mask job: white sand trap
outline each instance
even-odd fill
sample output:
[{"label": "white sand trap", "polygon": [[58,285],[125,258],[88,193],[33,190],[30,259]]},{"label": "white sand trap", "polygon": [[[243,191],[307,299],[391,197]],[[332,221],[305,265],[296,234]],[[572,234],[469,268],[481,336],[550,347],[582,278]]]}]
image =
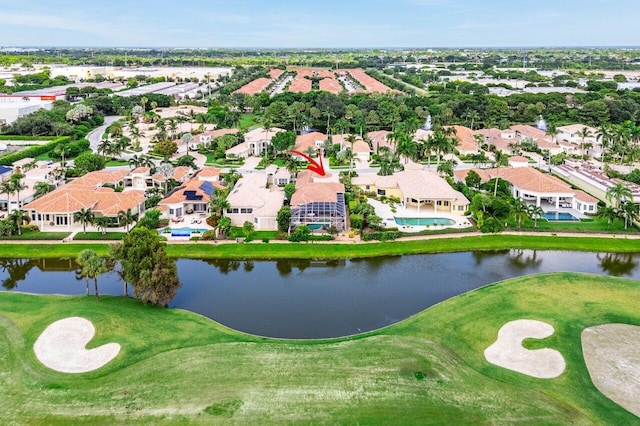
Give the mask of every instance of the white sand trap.
[{"label": "white sand trap", "polygon": [[606,324],[585,329],[582,333],[582,346],[585,362],[592,380],[597,389],[609,398],[635,415],[640,416],[640,327],[626,324]]},{"label": "white sand trap", "polygon": [[69,317],[50,324],[37,339],[34,345],[34,352],[39,361],[50,369],[65,373],[84,373],[98,369],[112,360],[117,356],[120,350],[120,345],[116,343],[110,343],[87,351],[86,346],[95,335],[95,329],[91,321],[78,317]]},{"label": "white sand trap", "polygon": [[541,339],[553,335],[554,329],[549,323],[533,320],[516,320],[507,323],[498,331],[498,339],[484,351],[485,358],[492,364],[537,378],[556,378],[564,372],[566,365],[564,358],[557,350],[547,348],[532,350],[525,349],[522,345],[523,340],[529,338]]}]

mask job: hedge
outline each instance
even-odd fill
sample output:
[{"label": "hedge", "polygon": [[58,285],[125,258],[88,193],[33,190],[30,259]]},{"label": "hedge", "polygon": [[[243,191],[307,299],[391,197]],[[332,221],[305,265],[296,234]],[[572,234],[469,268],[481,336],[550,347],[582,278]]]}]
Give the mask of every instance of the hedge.
[{"label": "hedge", "polygon": [[17,135],[4,135],[0,134],[0,141],[36,141],[51,140],[54,138],[51,136],[39,136]]},{"label": "hedge", "polygon": [[24,150],[3,156],[0,160],[0,164],[5,166],[12,165],[16,161],[26,158],[31,157],[35,157],[42,154],[46,153],[54,149],[58,144],[63,143],[67,143],[72,139],[68,136],[62,136],[64,137],[59,137],[44,145],[34,146]]}]

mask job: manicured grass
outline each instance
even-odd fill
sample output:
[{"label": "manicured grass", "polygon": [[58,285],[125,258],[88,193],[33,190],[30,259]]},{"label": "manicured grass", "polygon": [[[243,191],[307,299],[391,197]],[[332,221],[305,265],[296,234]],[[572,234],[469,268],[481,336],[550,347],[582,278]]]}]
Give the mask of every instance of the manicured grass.
[{"label": "manicured grass", "polygon": [[[0,389],[0,422],[23,424],[213,424],[222,423],[248,424],[317,423],[344,424],[637,424],[638,419],[605,397],[592,384],[581,353],[580,333],[587,327],[614,322],[640,325],[640,288],[637,281],[590,275],[561,273],[517,278],[451,299],[398,324],[364,335],[327,341],[290,341],[260,338],[237,333],[196,314],[147,306],[130,299],[103,296],[99,302],[87,297],[40,296],[0,293],[0,373],[3,385]],[[85,317],[94,323],[97,333],[89,348],[115,341],[121,345],[121,353],[110,363],[95,372],[74,375],[54,372],[41,365],[35,357],[32,346],[43,329],[53,321],[72,316]],[[567,369],[558,379],[536,379],[487,363],[482,351],[496,340],[498,329],[508,321],[523,318],[545,321],[554,326],[556,334],[542,341],[530,339],[524,344],[529,348],[550,347],[559,351],[566,360]]]},{"label": "manicured grass", "polygon": [[239,125],[240,129],[249,129],[252,127],[259,125],[258,117],[256,115],[252,114],[242,114],[239,121]]},{"label": "manicured grass", "polygon": [[[533,220],[526,220],[523,224],[520,230],[548,232],[572,232],[595,233],[623,233],[636,234],[640,231],[634,225],[624,230],[624,222],[620,221],[615,221],[610,224],[599,218],[591,218],[578,221],[548,221],[544,219],[538,219],[536,228]],[[513,220],[509,220],[510,228],[518,232],[517,224]]]},{"label": "manicured grass", "polygon": [[108,167],[129,166],[130,164],[128,160],[117,159],[115,160],[110,160],[105,163],[105,166]]},{"label": "manicured grass", "polygon": [[5,240],[58,240],[60,241],[70,235],[70,232],[50,232],[28,231],[23,231],[22,235],[4,236],[0,236],[0,241]]},{"label": "manicured grass", "polygon": [[74,236],[74,240],[99,240],[97,241],[104,240],[119,240],[123,239],[126,233],[122,232],[108,232],[104,235],[100,232],[87,232],[86,234],[79,232]]},{"label": "manicured grass", "polygon": [[[267,246],[261,243],[247,244],[218,244],[202,242],[191,244],[168,244],[167,253],[172,257],[212,259],[331,259],[360,258],[430,253],[456,252],[474,250],[530,249],[537,250],[565,250],[599,252],[640,252],[640,240],[622,238],[550,236],[506,235],[480,235],[423,240],[384,242],[375,242],[363,244],[305,243],[271,243]],[[108,255],[108,244],[67,244],[24,244],[0,245],[0,257],[50,258],[75,256],[85,248],[91,248],[103,256]]]}]

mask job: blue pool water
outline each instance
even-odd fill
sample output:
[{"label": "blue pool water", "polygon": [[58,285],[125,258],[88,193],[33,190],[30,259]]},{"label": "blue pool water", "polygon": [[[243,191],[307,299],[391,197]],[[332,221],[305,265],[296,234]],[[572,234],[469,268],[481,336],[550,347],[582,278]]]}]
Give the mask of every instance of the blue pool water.
[{"label": "blue pool water", "polygon": [[395,218],[396,225],[407,226],[405,225],[418,226],[428,226],[437,225],[450,226],[455,224],[454,220],[443,218]]},{"label": "blue pool water", "polygon": [[187,237],[191,236],[191,233],[196,232],[204,233],[207,229],[203,228],[195,228],[186,227],[182,228],[176,229],[171,229],[171,236],[176,237],[183,236]]},{"label": "blue pool water", "polygon": [[580,220],[572,215],[572,214],[564,212],[545,212],[543,215],[544,219],[545,218],[549,221],[577,221]]}]

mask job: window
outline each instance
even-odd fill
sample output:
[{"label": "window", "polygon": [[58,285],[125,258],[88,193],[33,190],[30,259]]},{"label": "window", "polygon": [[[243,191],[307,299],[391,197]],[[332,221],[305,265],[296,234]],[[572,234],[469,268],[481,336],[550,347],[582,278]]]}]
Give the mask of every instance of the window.
[{"label": "window", "polygon": [[258,218],[256,217],[254,217],[254,224],[258,224]]},{"label": "window", "polygon": [[170,208],[169,210],[169,214],[174,214],[174,209]]},{"label": "window", "polygon": [[365,190],[368,190],[366,191],[370,190],[370,185],[366,185],[365,188]]},{"label": "window", "polygon": [[449,202],[448,201],[444,201],[444,206],[449,206]]},{"label": "window", "polygon": [[382,189],[378,189],[377,192],[378,195],[385,196],[386,194],[386,190]]},{"label": "window", "polygon": [[593,205],[589,205],[589,211],[593,211],[594,210],[594,206]]},{"label": "window", "polygon": [[438,206],[441,206],[442,205],[442,201],[440,200],[438,200],[437,203]]},{"label": "window", "polygon": [[[251,214],[252,212],[252,208],[241,208],[240,211],[241,214]],[[233,209],[236,210],[238,209]]]}]

